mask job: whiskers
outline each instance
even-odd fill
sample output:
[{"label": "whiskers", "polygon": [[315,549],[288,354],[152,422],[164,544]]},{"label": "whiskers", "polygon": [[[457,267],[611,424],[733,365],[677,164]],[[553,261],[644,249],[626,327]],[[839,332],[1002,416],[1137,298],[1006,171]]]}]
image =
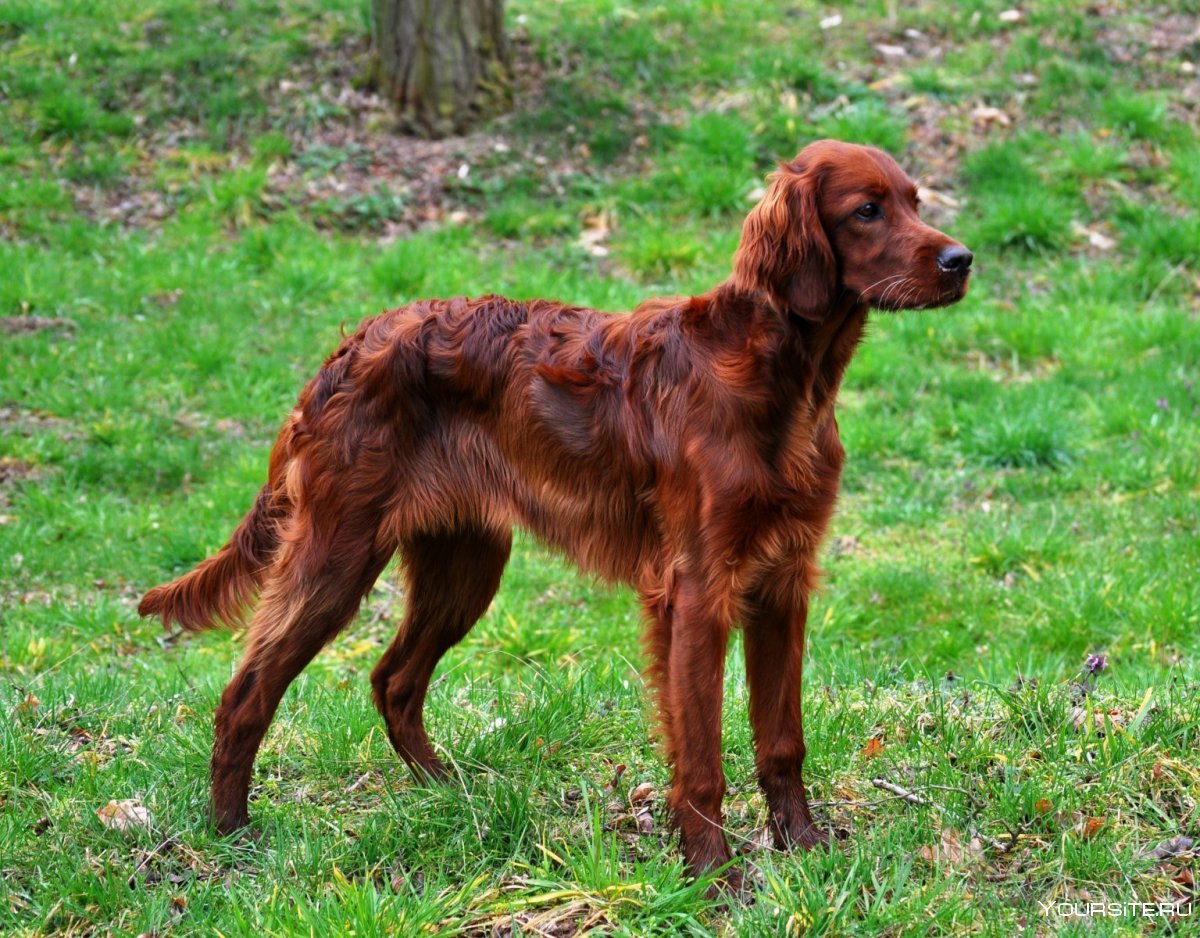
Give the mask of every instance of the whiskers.
[{"label": "whiskers", "polygon": [[[896,311],[906,309],[925,309],[947,305],[961,299],[966,288],[931,291],[928,284],[918,277],[906,274],[899,274],[883,278],[860,291],[857,298],[861,302],[867,302],[876,308],[887,311]],[[871,298],[867,295],[882,285],[882,289],[877,296]]]},{"label": "whiskers", "polygon": [[867,294],[882,284],[883,289],[879,296],[869,301],[878,308],[887,309],[899,309],[904,308],[906,302],[914,297],[921,287],[917,279],[907,274],[899,274],[883,278],[859,292],[859,300],[867,299]]}]

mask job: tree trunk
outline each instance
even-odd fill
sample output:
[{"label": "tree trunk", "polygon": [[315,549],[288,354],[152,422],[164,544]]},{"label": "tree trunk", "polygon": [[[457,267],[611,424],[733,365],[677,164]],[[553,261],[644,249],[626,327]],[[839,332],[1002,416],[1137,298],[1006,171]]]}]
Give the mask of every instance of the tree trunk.
[{"label": "tree trunk", "polygon": [[476,123],[509,109],[512,100],[511,77],[503,28],[503,0],[372,0],[375,73],[380,90],[394,102],[404,129],[431,138],[464,131]]}]

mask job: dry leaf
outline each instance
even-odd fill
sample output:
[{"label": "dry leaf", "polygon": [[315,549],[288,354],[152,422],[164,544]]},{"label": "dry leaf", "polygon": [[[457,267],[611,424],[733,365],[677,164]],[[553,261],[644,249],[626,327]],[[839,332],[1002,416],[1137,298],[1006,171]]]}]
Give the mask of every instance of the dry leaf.
[{"label": "dry leaf", "polygon": [[614,769],[614,776],[608,783],[603,786],[603,790],[610,792],[615,791],[619,784],[621,778],[626,770],[626,764],[618,764]]},{"label": "dry leaf", "polygon": [[954,830],[950,828],[943,828],[938,846],[924,846],[917,852],[921,858],[936,864],[944,863],[955,864],[960,863],[964,857],[964,851]]},{"label": "dry leaf", "polygon": [[604,212],[584,218],[584,227],[576,243],[593,256],[598,257],[608,256],[608,248],[601,243],[608,239],[612,231],[612,216]]},{"label": "dry leaf", "polygon": [[1153,848],[1144,851],[1140,854],[1144,858],[1159,860],[1167,859],[1186,854],[1193,854],[1197,843],[1190,837],[1182,835],[1161,842]]},{"label": "dry leaf", "polygon": [[1034,806],[1037,813],[1043,815],[1050,814],[1053,810],[1053,803],[1049,800],[1044,798],[1036,801]]},{"label": "dry leaf", "polygon": [[497,717],[486,727],[481,731],[479,735],[487,735],[501,729],[507,725],[507,719],[503,717]]},{"label": "dry leaf", "polygon": [[119,800],[112,800],[103,808],[96,812],[102,823],[109,828],[122,831],[134,828],[148,828],[151,823],[151,816],[149,811],[135,800],[129,799]]},{"label": "dry leaf", "polygon": [[1012,121],[1009,115],[1001,109],[989,106],[978,106],[972,112],[972,117],[976,123],[981,125],[985,128],[994,124],[1004,127],[1010,126]]},{"label": "dry leaf", "polygon": [[653,833],[654,827],[653,819],[649,807],[643,807],[636,812],[635,818],[638,828],[640,834],[645,835]]},{"label": "dry leaf", "polygon": [[650,803],[653,799],[655,790],[653,784],[648,782],[643,782],[637,786],[630,792],[629,799],[631,804],[636,805],[641,805]]},{"label": "dry leaf", "polygon": [[902,86],[908,83],[909,79],[908,76],[902,73],[896,73],[871,82],[868,86],[872,91],[881,92]]},{"label": "dry leaf", "polygon": [[879,737],[871,737],[868,741],[865,747],[861,750],[861,754],[867,758],[874,758],[881,754],[883,748],[883,744]]},{"label": "dry leaf", "polygon": [[1090,839],[1097,835],[1104,826],[1104,818],[1088,816],[1081,818],[1075,827],[1075,832],[1079,834],[1083,839]]},{"label": "dry leaf", "polygon": [[1076,221],[1072,223],[1072,231],[1077,237],[1086,238],[1090,246],[1101,251],[1109,251],[1116,247],[1116,240],[1100,230],[1088,227]]},{"label": "dry leaf", "polygon": [[951,209],[958,209],[961,204],[957,199],[950,195],[927,187],[920,187],[918,191],[918,197],[923,203],[943,205]]}]

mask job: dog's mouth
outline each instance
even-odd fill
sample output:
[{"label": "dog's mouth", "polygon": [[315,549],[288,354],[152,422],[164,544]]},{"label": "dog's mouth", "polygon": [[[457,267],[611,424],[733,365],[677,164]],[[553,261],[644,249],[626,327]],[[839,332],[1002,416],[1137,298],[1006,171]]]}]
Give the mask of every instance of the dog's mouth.
[{"label": "dog's mouth", "polygon": [[913,278],[905,278],[890,284],[876,296],[864,297],[874,309],[891,312],[937,308],[954,304],[964,298],[967,292],[969,275],[957,279],[953,284],[938,284],[932,291],[927,285]]}]

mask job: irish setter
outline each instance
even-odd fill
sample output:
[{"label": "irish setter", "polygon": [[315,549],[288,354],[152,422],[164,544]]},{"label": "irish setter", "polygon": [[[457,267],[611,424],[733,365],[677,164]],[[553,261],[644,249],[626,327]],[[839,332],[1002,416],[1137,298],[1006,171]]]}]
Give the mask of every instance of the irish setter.
[{"label": "irish setter", "polygon": [[248,824],[247,801],[255,754],[287,686],[353,616],[387,562],[399,551],[405,571],[407,611],[398,633],[370,677],[393,747],[421,776],[446,777],[423,726],[423,705],[434,666],[485,612],[499,585],[518,523],[595,575],[637,588],[648,624],[649,677],[657,696],[673,780],[669,805],[688,867],[694,874],[714,870],[732,859],[722,828],[721,703],[726,646],[733,628],[743,631],[757,769],[777,847],[811,847],[828,839],[811,817],[804,786],[801,679],[808,597],[818,576],[816,554],[834,507],[844,456],[833,409],[839,385],[871,309],[927,308],[953,303],[965,295],[972,255],[960,244],[919,220],[917,188],[890,157],[876,149],[820,140],[773,174],[766,194],[746,219],[730,278],[701,296],[650,300],[623,316],[543,300],[517,301],[495,296],[419,301],[365,320],[303,389],[271,452],[267,484],[225,547],[185,576],[147,592],[138,611],[193,631],[240,620],[257,594],[244,661],[221,697],[211,764],[212,802],[217,829],[225,833]]}]

